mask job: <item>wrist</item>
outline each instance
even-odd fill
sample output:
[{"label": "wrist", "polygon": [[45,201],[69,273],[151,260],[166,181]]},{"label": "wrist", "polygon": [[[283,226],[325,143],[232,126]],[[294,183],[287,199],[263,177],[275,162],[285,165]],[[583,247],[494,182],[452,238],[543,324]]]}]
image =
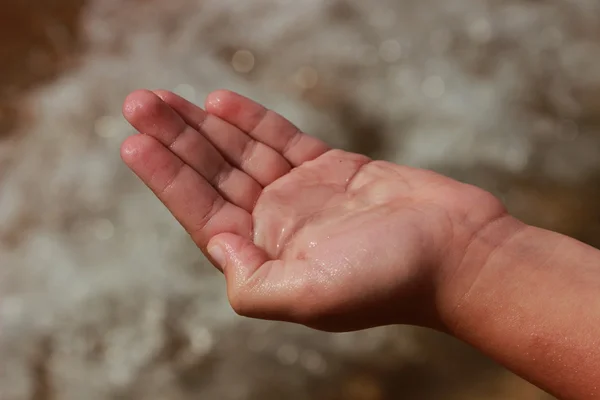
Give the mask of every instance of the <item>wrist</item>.
[{"label": "wrist", "polygon": [[595,390],[600,354],[596,351],[597,317],[600,304],[597,294],[600,287],[599,254],[598,250],[561,234],[527,225],[508,215],[503,215],[485,226],[474,236],[452,276],[440,280],[437,299],[439,322],[442,330],[471,345],[519,375],[561,398],[582,398]]},{"label": "wrist", "polygon": [[435,302],[440,325],[446,332],[456,335],[458,330],[463,323],[463,319],[468,316],[468,304],[477,301],[478,287],[483,273],[495,264],[493,260],[502,256],[514,238],[529,226],[504,211],[495,217],[490,219],[474,231],[468,233],[468,226],[457,227],[453,248],[445,261],[441,263],[436,279],[436,297]]}]

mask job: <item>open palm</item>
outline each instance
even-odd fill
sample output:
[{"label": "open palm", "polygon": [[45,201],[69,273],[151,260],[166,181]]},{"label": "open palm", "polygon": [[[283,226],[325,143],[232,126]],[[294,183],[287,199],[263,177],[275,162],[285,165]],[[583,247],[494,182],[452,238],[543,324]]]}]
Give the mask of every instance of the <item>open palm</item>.
[{"label": "open palm", "polygon": [[[246,98],[228,91],[215,92],[208,97],[205,111],[169,91],[136,91],[128,97],[124,106],[124,116],[142,134],[129,137],[122,147],[123,159],[163,202],[189,233],[197,245],[226,276],[230,301],[237,312],[247,316],[292,321],[327,330],[351,330],[400,321],[427,325],[435,308],[429,295],[435,284],[434,271],[441,264],[451,264],[460,259],[471,238],[480,228],[503,212],[502,207],[490,194],[431,172],[370,159],[361,155],[330,149],[324,142],[303,133],[283,117]],[[414,308],[414,302],[420,302],[424,307]]]}]

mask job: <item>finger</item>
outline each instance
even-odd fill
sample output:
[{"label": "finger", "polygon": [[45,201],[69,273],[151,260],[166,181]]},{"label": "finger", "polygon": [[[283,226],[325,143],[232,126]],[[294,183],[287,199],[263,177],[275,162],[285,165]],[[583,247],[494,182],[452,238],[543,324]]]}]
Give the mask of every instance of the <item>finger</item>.
[{"label": "finger", "polygon": [[[215,261],[221,268],[226,276],[228,297],[233,308],[238,314],[248,317],[293,322],[302,322],[306,313],[303,306],[298,304],[299,294],[305,292],[307,286],[306,267],[301,260],[284,262],[270,259],[266,252],[258,247],[247,237],[243,237],[230,233],[224,233],[214,237],[208,244],[208,252]],[[310,299],[304,298],[304,302],[310,304]]]},{"label": "finger", "polygon": [[129,122],[139,131],[155,138],[183,161],[205,178],[211,185],[215,186],[225,199],[251,212],[255,203],[262,191],[262,187],[252,178],[227,162],[215,147],[202,135],[183,121],[177,113],[157,96],[150,91],[140,90],[129,95],[125,101],[123,113]]},{"label": "finger", "polygon": [[329,150],[329,146],[322,141],[303,133],[289,121],[282,116],[245,97],[230,91],[221,90],[211,93],[208,97],[206,103],[207,111],[230,123],[260,142],[272,148],[284,156],[292,166],[298,166],[308,161],[313,160]]},{"label": "finger", "polygon": [[204,250],[211,237],[224,232],[232,232],[243,237],[250,238],[252,227],[251,215],[246,211],[225,200],[205,179],[188,165],[182,161],[153,137],[146,135],[134,135],[125,141],[121,149],[121,155],[124,161],[143,182],[148,186],[165,205],[191,236],[197,245]]},{"label": "finger", "polygon": [[157,95],[183,118],[189,125],[194,127],[206,137],[224,156],[231,163],[252,177],[264,187],[291,171],[291,167],[284,157],[268,146],[255,140],[234,126],[213,115],[206,112],[192,103],[173,93],[166,91],[155,91]]}]

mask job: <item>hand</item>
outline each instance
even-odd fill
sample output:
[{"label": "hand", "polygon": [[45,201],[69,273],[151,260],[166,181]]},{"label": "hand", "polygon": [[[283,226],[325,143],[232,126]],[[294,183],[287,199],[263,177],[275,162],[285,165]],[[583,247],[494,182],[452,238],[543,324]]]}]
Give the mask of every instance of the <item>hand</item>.
[{"label": "hand", "polygon": [[[141,134],[128,138],[122,148],[122,158],[160,199],[189,233],[197,245],[226,276],[229,299],[235,311],[244,316],[296,322],[322,330],[343,331],[396,323],[407,323],[443,329],[439,307],[451,309],[455,304],[443,305],[444,301],[456,302],[463,294],[439,289],[441,285],[456,281],[457,271],[472,239],[483,227],[505,213],[501,203],[488,193],[429,171],[373,160],[361,155],[330,149],[324,142],[303,133],[281,116],[235,93],[220,90],[208,96],[205,111],[168,91],[137,91],[128,96],[124,106],[124,116]],[[467,282],[455,287],[469,287]]]}]

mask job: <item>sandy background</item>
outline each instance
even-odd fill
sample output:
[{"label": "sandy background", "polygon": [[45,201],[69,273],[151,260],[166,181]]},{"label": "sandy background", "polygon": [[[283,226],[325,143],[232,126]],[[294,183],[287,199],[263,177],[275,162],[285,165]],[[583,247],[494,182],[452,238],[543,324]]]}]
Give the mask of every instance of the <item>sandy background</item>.
[{"label": "sandy background", "polygon": [[24,0],[5,4],[0,15],[0,351],[0,400],[243,399],[307,399],[348,400],[421,399],[548,399],[545,395],[460,343],[440,335],[412,328],[389,328],[344,335],[321,334],[298,326],[247,320],[234,315],[226,301],[222,277],[211,269],[169,214],[123,166],[117,153],[121,141],[131,132],[120,115],[121,102],[129,91],[142,87],[171,89],[198,103],[213,89],[229,88],[258,99],[331,144],[392,161],[431,168],[489,189],[503,198],[514,213],[531,223],[566,233],[600,246],[600,5],[596,0],[545,1],[419,0],[303,0],[170,0]]}]

